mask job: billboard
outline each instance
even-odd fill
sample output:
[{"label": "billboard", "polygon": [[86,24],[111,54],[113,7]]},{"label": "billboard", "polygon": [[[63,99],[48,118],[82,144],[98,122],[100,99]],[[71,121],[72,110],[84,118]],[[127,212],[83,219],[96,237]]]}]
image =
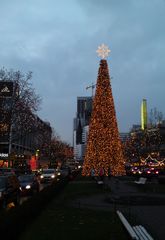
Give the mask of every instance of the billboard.
[{"label": "billboard", "polygon": [[11,81],[0,81],[0,97],[12,97],[13,95],[13,82]]}]

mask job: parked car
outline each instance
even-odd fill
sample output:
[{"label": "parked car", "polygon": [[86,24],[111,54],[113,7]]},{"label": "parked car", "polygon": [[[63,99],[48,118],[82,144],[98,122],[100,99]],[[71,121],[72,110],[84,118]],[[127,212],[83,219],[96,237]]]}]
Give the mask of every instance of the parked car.
[{"label": "parked car", "polygon": [[3,167],[1,168],[0,169],[0,175],[17,175],[18,173],[18,171],[16,169],[12,168],[6,168],[8,167],[4,168]]},{"label": "parked car", "polygon": [[20,202],[20,184],[18,179],[16,175],[2,175],[4,176],[0,176],[0,207],[2,208],[6,208],[9,203],[14,203],[14,205],[18,205]]},{"label": "parked car", "polygon": [[57,173],[56,169],[43,169],[43,170],[40,176],[40,182],[42,183],[46,183],[54,181],[57,177]]},{"label": "parked car", "polygon": [[26,175],[21,175],[18,177],[20,184],[21,195],[25,196],[26,195],[33,194],[39,192],[40,188],[40,185],[37,178],[34,174],[24,174]]}]

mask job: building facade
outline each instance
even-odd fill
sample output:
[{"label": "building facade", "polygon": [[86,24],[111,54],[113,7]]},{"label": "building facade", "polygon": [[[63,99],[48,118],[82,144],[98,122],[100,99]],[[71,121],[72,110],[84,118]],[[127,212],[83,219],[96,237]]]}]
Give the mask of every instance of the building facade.
[{"label": "building facade", "polygon": [[52,130],[50,124],[42,120],[36,115],[29,111],[25,113],[19,111],[17,117],[17,121],[15,121],[15,114],[13,106],[15,98],[17,95],[17,89],[13,81],[0,81],[0,166],[11,166],[15,167],[21,164],[26,163],[30,163],[31,159],[39,157],[39,151],[41,154],[42,146],[45,142],[50,142],[51,140]]},{"label": "building facade", "polygon": [[74,118],[73,129],[73,142],[74,152],[74,156],[76,160],[83,160],[85,152],[87,139],[87,135],[89,126],[90,119],[92,111],[92,97],[88,97],[88,96],[86,97],[77,97],[77,108],[76,117]]}]

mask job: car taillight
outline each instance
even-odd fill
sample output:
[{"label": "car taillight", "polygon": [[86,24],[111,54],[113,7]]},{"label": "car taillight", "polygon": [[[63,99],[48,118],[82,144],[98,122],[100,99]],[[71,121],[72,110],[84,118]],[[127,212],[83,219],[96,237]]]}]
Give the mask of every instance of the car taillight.
[{"label": "car taillight", "polygon": [[156,171],[156,175],[157,174],[160,172]]},{"label": "car taillight", "polygon": [[148,171],[146,172],[149,174],[152,172]]}]

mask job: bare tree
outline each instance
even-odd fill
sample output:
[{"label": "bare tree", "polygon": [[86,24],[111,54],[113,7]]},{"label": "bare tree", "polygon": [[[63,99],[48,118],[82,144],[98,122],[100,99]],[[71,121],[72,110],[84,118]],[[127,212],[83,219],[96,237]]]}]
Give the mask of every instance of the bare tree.
[{"label": "bare tree", "polygon": [[157,110],[156,106],[155,108],[151,109],[149,115],[149,122],[151,126],[155,126],[163,121],[164,117],[162,112]]},{"label": "bare tree", "polygon": [[[10,102],[7,102],[5,98],[1,98],[1,111],[3,108],[3,119],[1,119],[1,122],[5,122],[9,127],[10,129],[9,131],[14,133],[24,134],[27,132],[31,131],[31,129],[35,123],[35,119],[34,115],[35,113],[39,108],[41,102],[41,98],[35,93],[35,89],[32,86],[32,72],[27,72],[29,73],[24,74],[19,71],[7,70],[3,68],[0,71],[0,81],[9,82],[13,82],[13,92],[12,97]],[[11,145],[12,138],[16,138],[15,137],[13,133],[13,136],[9,136],[9,141]],[[11,130],[12,127],[12,132]]]}]

